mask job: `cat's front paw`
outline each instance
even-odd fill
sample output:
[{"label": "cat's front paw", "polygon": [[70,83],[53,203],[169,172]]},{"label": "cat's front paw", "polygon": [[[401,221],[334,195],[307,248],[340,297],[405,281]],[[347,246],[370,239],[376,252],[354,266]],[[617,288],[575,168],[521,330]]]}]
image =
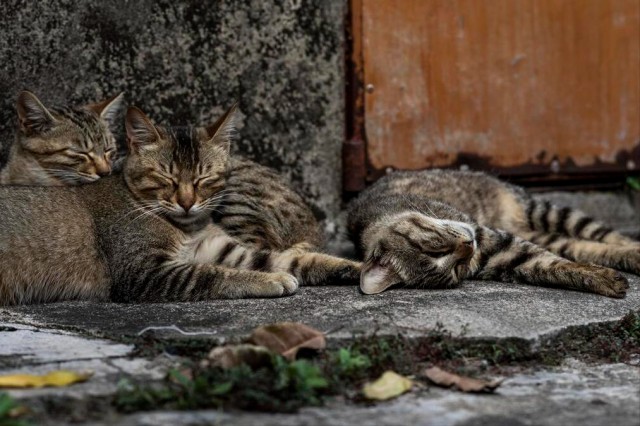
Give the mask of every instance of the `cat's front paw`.
[{"label": "cat's front paw", "polygon": [[273,273],[268,273],[269,277],[264,286],[264,290],[268,293],[267,296],[285,296],[293,294],[297,291],[299,285],[297,279],[293,275],[282,272],[277,272]]},{"label": "cat's front paw", "polygon": [[358,285],[360,281],[360,276],[362,268],[362,264],[360,262],[356,262],[348,260],[344,260],[340,266],[336,268],[334,272],[330,276],[329,280],[331,284],[335,284]]},{"label": "cat's front paw", "polygon": [[622,298],[626,295],[626,291],[629,287],[628,281],[620,272],[608,268],[591,266],[592,270],[585,280],[585,284],[589,290],[595,293],[614,298]]}]

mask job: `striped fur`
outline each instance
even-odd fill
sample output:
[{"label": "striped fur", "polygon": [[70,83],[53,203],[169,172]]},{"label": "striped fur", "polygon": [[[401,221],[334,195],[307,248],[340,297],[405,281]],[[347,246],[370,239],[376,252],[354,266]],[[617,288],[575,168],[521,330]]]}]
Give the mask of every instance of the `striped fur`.
[{"label": "striped fur", "polygon": [[640,244],[575,210],[555,207],[549,203],[534,200],[520,188],[500,181],[483,173],[435,170],[419,172],[399,172],[387,176],[365,191],[350,205],[349,228],[365,260],[360,286],[367,293],[376,293],[398,283],[418,286],[447,287],[456,285],[464,278],[492,279],[589,291],[613,297],[623,297],[627,287],[626,279],[609,267],[640,274]]},{"label": "striped fur", "polygon": [[360,272],[359,264],[349,260],[311,251],[305,243],[293,246],[283,251],[260,248],[244,244],[236,238],[229,235],[221,228],[211,225],[195,237],[180,257],[201,264],[213,264],[235,269],[285,273],[293,275],[301,284],[308,285],[354,283],[358,281]]},{"label": "striped fur", "polygon": [[[579,246],[585,247],[581,242],[588,241],[603,243],[607,245],[617,245],[640,250],[640,243],[619,233],[610,227],[590,217],[583,212],[566,207],[560,208],[547,201],[539,201],[525,195],[523,202],[524,214],[526,218],[526,224],[520,224],[512,231],[524,236],[533,231],[532,237],[537,239],[537,243],[559,253],[558,248],[563,248],[574,253],[574,258],[586,261],[593,259],[594,253],[585,252],[585,257],[578,253],[584,250],[574,249],[570,246],[577,242]],[[563,245],[555,244],[558,238],[563,238]],[[640,269],[633,269],[629,271],[639,273]],[[546,235],[547,239],[540,238],[540,235]],[[600,263],[596,259],[594,263]]]},{"label": "striped fur", "polygon": [[310,209],[300,196],[273,170],[248,160],[237,157],[230,160],[225,187],[225,194],[216,207],[213,219],[231,235],[252,246],[282,251],[294,246],[306,245],[310,250],[316,250],[323,245],[322,233],[314,216]]},{"label": "striped fur", "polygon": [[16,135],[16,139],[11,148],[7,163],[0,173],[0,184],[9,185],[32,185],[59,186],[74,185],[92,182],[103,176],[111,173],[117,153],[115,139],[109,128],[113,123],[122,105],[122,96],[120,95],[99,103],[78,107],[53,108],[47,109],[32,92],[24,91],[18,95],[17,109],[19,126]]},{"label": "striped fur", "polygon": [[0,227],[0,304],[16,304],[75,299],[129,302],[191,301],[223,298],[283,296],[295,292],[299,283],[318,284],[330,281],[356,281],[360,272],[358,263],[310,251],[314,247],[300,236],[286,241],[301,241],[278,251],[266,248],[269,238],[261,245],[246,245],[211,222],[211,214],[224,193],[229,159],[229,137],[235,111],[231,109],[213,128],[167,129],[153,125],[141,111],[131,107],[127,114],[126,125],[130,150],[122,176],[111,176],[100,179],[94,184],[69,187],[0,187],[0,210],[4,212]]}]

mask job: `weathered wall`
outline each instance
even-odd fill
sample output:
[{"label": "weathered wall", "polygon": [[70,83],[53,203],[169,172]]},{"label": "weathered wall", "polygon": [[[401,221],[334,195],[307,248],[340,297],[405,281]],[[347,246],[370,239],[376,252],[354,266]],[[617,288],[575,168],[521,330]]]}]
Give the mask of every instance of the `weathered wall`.
[{"label": "weathered wall", "polygon": [[240,126],[241,139],[235,150],[284,172],[320,214],[333,218],[338,211],[340,196],[340,152],[343,135],[343,19],[346,1],[338,0],[315,0],[149,1],[103,0],[34,2],[3,0],[0,5],[0,91],[0,135],[4,150],[13,139],[15,116],[14,103],[17,91],[27,87],[48,103],[59,104],[94,101],[124,90],[129,103],[140,107],[157,121],[177,124],[210,122],[238,98],[243,116]]}]

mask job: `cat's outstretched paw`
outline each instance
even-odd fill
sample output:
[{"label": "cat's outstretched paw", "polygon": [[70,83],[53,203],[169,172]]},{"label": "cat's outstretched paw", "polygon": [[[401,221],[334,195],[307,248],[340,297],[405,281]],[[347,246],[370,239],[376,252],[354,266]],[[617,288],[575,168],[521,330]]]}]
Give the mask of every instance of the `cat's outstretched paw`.
[{"label": "cat's outstretched paw", "polygon": [[361,263],[348,260],[344,260],[341,265],[338,265],[335,269],[329,276],[329,283],[333,284],[358,285],[360,281],[360,276],[362,267]]},{"label": "cat's outstretched paw", "polygon": [[276,272],[274,273],[268,273],[269,277],[264,286],[264,291],[268,294],[264,294],[264,296],[285,296],[293,294],[297,291],[299,285],[297,279],[291,274],[280,272]]},{"label": "cat's outstretched paw", "polygon": [[612,269],[601,267],[591,266],[592,270],[585,279],[584,283],[589,291],[606,296],[616,298],[622,298],[626,295],[626,291],[629,287],[628,280],[619,272]]}]

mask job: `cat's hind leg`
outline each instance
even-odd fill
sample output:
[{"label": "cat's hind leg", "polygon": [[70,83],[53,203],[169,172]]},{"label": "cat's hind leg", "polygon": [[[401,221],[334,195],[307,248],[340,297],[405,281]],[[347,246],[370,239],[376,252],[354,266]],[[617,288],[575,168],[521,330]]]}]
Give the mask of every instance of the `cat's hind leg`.
[{"label": "cat's hind leg", "polygon": [[507,232],[479,226],[476,230],[476,239],[477,249],[471,260],[468,277],[555,287],[596,293],[607,296],[619,298],[624,297],[628,284],[627,280],[617,271],[599,266],[577,263],[561,257],[546,250],[541,247]]}]

